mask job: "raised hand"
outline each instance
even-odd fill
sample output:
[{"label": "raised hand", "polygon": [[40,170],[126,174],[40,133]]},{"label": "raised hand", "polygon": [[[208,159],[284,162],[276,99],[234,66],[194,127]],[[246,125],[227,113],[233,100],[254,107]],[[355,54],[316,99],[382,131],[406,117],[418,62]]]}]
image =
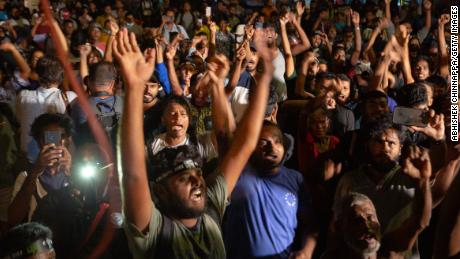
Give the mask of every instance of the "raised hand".
[{"label": "raised hand", "polygon": [[247,39],[252,39],[252,38],[254,34],[255,30],[253,25],[246,25],[244,31],[245,29],[245,34]]},{"label": "raised hand", "polygon": [[391,0],[385,0],[385,4],[387,5],[391,4]]},{"label": "raised hand", "polygon": [[285,27],[286,25],[289,21],[287,17],[285,16],[281,16],[279,19],[280,23],[280,27],[281,26]]},{"label": "raised hand", "polygon": [[87,57],[91,52],[92,48],[90,44],[83,44],[85,45],[80,45],[79,48],[79,52],[81,57]]},{"label": "raised hand", "polygon": [[432,6],[432,5],[431,1],[427,0],[425,0],[423,3],[423,9],[426,11],[430,11]]},{"label": "raised hand", "polygon": [[143,92],[145,87],[144,85],[150,78],[154,71],[155,57],[155,49],[149,49],[145,58],[141,51],[136,40],[135,34],[131,32],[128,36],[128,32],[125,27],[118,35],[117,39],[113,43],[113,52],[116,59],[119,62],[123,76],[127,84],[128,89],[133,88],[139,89]]},{"label": "raised hand", "polygon": [[408,157],[403,161],[403,172],[415,179],[426,180],[430,179],[432,173],[432,169],[430,157],[428,151],[419,147],[414,145],[409,147]]},{"label": "raised hand", "polygon": [[59,145],[56,149],[61,151],[61,156],[58,160],[59,166],[58,170],[59,172],[63,172],[70,177],[71,173],[72,161],[72,157],[69,151],[62,143],[60,147]]},{"label": "raised hand", "polygon": [[245,60],[246,56],[246,50],[244,45],[243,45],[237,50],[236,59],[236,60],[241,62],[241,61]]},{"label": "raised hand", "polygon": [[42,148],[36,161],[34,171],[39,174],[42,174],[44,170],[48,167],[52,167],[52,166],[56,165],[63,156],[63,150],[59,148],[57,148],[55,144],[51,143],[46,145]]},{"label": "raised hand", "polygon": [[117,21],[111,20],[110,20],[109,24],[109,28],[111,32],[111,35],[114,36],[119,32],[119,27],[117,23],[115,22]]},{"label": "raised hand", "polygon": [[350,14],[351,16],[351,20],[354,26],[359,26],[360,22],[360,18],[359,13],[355,11],[351,11]]},{"label": "raised hand", "polygon": [[305,6],[304,8],[302,1],[298,1],[296,4],[296,11],[298,16],[301,17],[303,14],[305,10]]},{"label": "raised hand", "polygon": [[208,70],[215,73],[216,76],[223,82],[226,77],[227,76],[230,69],[229,61],[228,60],[225,55],[221,54],[214,55],[216,56],[211,57],[208,63]]},{"label": "raised hand", "polygon": [[287,18],[290,23],[295,24],[297,23],[297,18],[295,14],[291,12],[288,12],[286,15]]},{"label": "raised hand", "polygon": [[175,56],[177,51],[176,47],[170,46],[168,46],[166,52],[165,51],[165,56],[167,60],[173,60]]},{"label": "raised hand", "polygon": [[444,25],[450,22],[450,15],[448,14],[442,14],[440,18],[438,20],[438,24],[441,26],[446,26]]},{"label": "raised hand", "polygon": [[428,124],[426,127],[422,127],[412,126],[409,128],[415,131],[421,132],[430,137],[436,141],[440,141],[445,139],[445,132],[444,115],[442,114],[436,115],[434,111],[430,109],[429,115],[430,119]]}]

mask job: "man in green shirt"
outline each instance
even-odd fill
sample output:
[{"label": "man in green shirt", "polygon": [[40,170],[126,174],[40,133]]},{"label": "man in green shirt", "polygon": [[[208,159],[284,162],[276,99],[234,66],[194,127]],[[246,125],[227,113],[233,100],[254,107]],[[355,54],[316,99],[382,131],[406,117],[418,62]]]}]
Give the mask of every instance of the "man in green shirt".
[{"label": "man in green shirt", "polygon": [[[142,103],[145,84],[153,72],[155,56],[155,51],[147,50],[146,59],[138,47],[134,34],[128,35],[127,30],[122,30],[113,46],[114,54],[121,68],[126,87],[124,114],[122,122],[120,151],[122,170],[122,190],[123,208],[126,222],[125,227],[131,250],[135,258],[177,258],[225,258],[225,252],[220,231],[218,225],[223,214],[226,199],[233,189],[243,169],[256,146],[261,129],[267,102],[269,86],[274,70],[272,62],[275,55],[267,46],[267,38],[260,29],[256,31],[254,41],[260,51],[265,70],[259,79],[248,109],[234,135],[233,140],[226,152],[222,152],[218,169],[221,174],[215,177],[207,186],[201,174],[201,163],[194,158],[193,150],[188,147],[173,150],[167,149],[160,156],[167,158],[159,166],[166,169],[157,171],[155,188],[159,202],[152,203],[146,171],[143,129],[143,116]],[[224,57],[217,56],[208,65],[207,75],[210,80],[210,85],[225,101],[224,80],[228,72],[228,64]],[[213,116],[227,118],[218,114],[217,110],[232,112],[224,100],[219,108],[219,102],[213,102]]]}]

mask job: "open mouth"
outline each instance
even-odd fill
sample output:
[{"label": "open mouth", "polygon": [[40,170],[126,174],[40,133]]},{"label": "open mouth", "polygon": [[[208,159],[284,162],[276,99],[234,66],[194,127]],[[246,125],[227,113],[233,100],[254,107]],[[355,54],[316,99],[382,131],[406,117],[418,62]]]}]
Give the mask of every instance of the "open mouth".
[{"label": "open mouth", "polygon": [[201,188],[194,188],[193,190],[192,188],[191,195],[191,200],[196,201],[196,202],[201,200],[203,197],[203,192]]},{"label": "open mouth", "polygon": [[183,125],[175,125],[173,126],[172,127],[173,132],[174,131],[178,131],[183,129]]}]

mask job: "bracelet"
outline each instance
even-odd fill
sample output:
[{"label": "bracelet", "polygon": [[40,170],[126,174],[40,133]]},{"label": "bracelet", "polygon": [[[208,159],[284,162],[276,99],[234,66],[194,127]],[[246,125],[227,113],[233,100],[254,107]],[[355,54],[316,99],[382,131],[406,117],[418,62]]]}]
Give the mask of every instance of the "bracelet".
[{"label": "bracelet", "polygon": [[355,26],[355,30],[360,30],[360,27],[359,26]]}]

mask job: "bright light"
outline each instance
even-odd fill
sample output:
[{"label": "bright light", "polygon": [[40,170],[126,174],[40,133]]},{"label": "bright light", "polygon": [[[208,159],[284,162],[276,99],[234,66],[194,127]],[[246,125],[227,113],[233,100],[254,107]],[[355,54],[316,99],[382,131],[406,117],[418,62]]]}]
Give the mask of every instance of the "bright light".
[{"label": "bright light", "polygon": [[86,165],[82,167],[80,171],[82,177],[86,179],[89,179],[94,177],[96,173],[96,167],[92,165]]}]

